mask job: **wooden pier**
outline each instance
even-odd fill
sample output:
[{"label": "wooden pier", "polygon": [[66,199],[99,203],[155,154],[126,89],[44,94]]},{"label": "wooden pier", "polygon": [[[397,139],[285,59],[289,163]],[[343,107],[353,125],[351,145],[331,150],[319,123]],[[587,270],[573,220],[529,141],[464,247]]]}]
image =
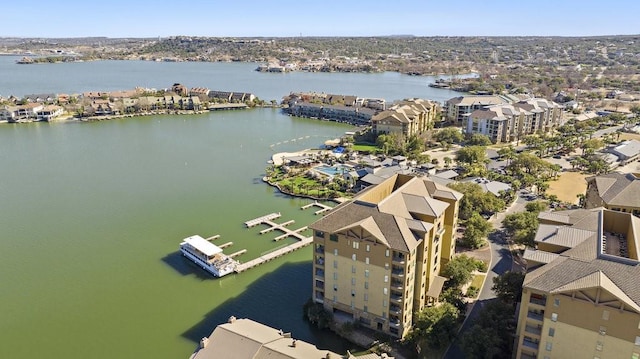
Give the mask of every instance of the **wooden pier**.
[{"label": "wooden pier", "polygon": [[221,245],[217,246],[222,249],[223,249],[232,245],[233,245],[233,242],[228,242],[226,243],[225,243]]},{"label": "wooden pier", "polygon": [[210,241],[215,240],[221,237],[219,236],[221,235],[216,235],[206,238],[207,241]]},{"label": "wooden pier", "polygon": [[307,226],[294,230],[285,227],[296,222],[292,220],[278,224],[272,221],[282,215],[279,213],[272,213],[267,215],[256,218],[245,222],[246,227],[249,228],[261,224],[267,224],[269,227],[260,231],[259,234],[264,234],[276,230],[283,232],[283,234],[274,238],[274,241],[278,241],[290,237],[298,238],[298,241],[289,245],[276,249],[250,261],[243,263],[237,265],[235,271],[239,273],[289,253],[313,243],[313,237],[306,237],[301,232],[308,230]]},{"label": "wooden pier", "polygon": [[305,239],[275,250],[252,260],[245,263],[238,264],[235,270],[238,274],[246,270],[267,262],[286,254],[290,253],[296,250],[304,247],[309,245],[313,243],[313,237],[307,237]]},{"label": "wooden pier", "polygon": [[247,252],[246,248],[236,252],[229,255],[228,256],[228,257],[232,258],[236,258],[235,257],[243,254]]},{"label": "wooden pier", "polygon": [[323,204],[317,201],[315,201],[313,202],[308,204],[301,207],[302,210],[304,210],[314,206],[319,207],[320,209],[313,213],[317,215],[320,214],[321,214],[332,209],[333,207]]},{"label": "wooden pier", "polygon": [[246,227],[249,228],[260,224],[267,220],[271,220],[279,218],[281,216],[280,212],[275,213],[275,212],[267,215],[256,218],[245,222]]}]

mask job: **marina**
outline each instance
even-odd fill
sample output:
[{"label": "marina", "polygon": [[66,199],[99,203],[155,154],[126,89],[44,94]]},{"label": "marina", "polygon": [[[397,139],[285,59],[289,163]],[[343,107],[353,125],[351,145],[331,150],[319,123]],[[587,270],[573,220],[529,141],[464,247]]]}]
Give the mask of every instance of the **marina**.
[{"label": "marina", "polygon": [[332,209],[333,207],[323,204],[317,201],[315,201],[311,203],[303,206],[300,208],[303,210],[310,208],[314,206],[321,208],[313,213],[317,215],[318,215],[323,213]]}]

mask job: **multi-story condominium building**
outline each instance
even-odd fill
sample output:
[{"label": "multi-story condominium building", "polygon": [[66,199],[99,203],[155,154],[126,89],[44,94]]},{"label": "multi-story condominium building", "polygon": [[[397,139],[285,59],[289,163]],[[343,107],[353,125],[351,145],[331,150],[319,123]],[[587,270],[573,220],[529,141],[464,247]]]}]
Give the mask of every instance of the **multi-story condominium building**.
[{"label": "multi-story condominium building", "polygon": [[512,104],[520,99],[510,95],[471,95],[457,97],[447,100],[444,105],[444,110],[445,120],[455,125],[466,125],[466,117],[471,113],[476,110],[495,105]]},{"label": "multi-story condominium building", "polygon": [[406,136],[418,135],[433,127],[439,109],[436,103],[428,100],[420,99],[405,100],[395,104],[388,109],[377,114],[371,118],[372,129],[375,134],[396,133]]},{"label": "multi-story condominium building", "polygon": [[209,337],[202,338],[198,349],[191,355],[189,359],[254,359],[259,358],[282,359],[307,359],[311,358],[324,359],[394,359],[388,355],[366,354],[355,356],[349,353],[343,355],[327,350],[319,349],[313,344],[294,338],[290,332],[286,332],[249,319],[237,319],[232,316],[227,323],[218,325]]},{"label": "multi-story condominium building", "polygon": [[585,208],[591,208],[604,207],[612,210],[632,213],[637,216],[640,216],[640,179],[639,174],[613,172],[613,173],[590,177],[586,178],[587,184],[587,189],[585,197]]},{"label": "multi-story condominium building", "polygon": [[535,239],[537,250],[526,250],[524,256],[529,270],[524,279],[522,297],[518,316],[516,358],[640,358],[640,219],[630,214],[601,208],[540,213],[540,223]]},{"label": "multi-story condominium building", "polygon": [[350,201],[342,204],[309,227],[314,230],[313,298],[315,302],[322,303],[327,310],[348,315],[364,326],[401,338],[405,336],[412,327],[412,314],[437,301],[445,278],[438,276],[442,264],[450,259],[455,249],[454,235],[458,214],[458,207],[462,194],[424,178],[397,174],[367,189]]},{"label": "multi-story condominium building", "polygon": [[535,98],[506,105],[497,105],[485,107],[474,111],[466,116],[466,133],[471,134],[479,133],[488,136],[494,143],[511,142],[520,139],[524,136],[538,132],[548,132],[551,128],[562,124],[562,107],[548,100]]}]

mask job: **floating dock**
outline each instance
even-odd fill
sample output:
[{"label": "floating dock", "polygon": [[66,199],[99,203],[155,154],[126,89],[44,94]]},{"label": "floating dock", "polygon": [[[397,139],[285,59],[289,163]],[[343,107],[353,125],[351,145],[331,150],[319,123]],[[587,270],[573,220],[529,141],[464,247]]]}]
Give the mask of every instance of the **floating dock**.
[{"label": "floating dock", "polygon": [[314,206],[321,208],[315,212],[313,213],[317,215],[318,215],[323,213],[332,209],[333,207],[323,204],[317,201],[308,204],[301,207],[302,210],[304,210]]},{"label": "floating dock", "polygon": [[294,230],[285,227],[296,222],[292,220],[278,224],[272,221],[278,218],[282,215],[278,212],[259,217],[245,222],[246,227],[250,228],[260,224],[267,224],[269,227],[260,231],[259,234],[264,234],[276,230],[283,232],[283,234],[274,238],[274,241],[278,241],[291,236],[299,240],[292,244],[276,249],[261,256],[245,263],[241,263],[237,265],[235,271],[239,273],[264,263],[281,256],[289,253],[313,243],[313,237],[306,237],[301,232],[308,230],[307,226]]}]

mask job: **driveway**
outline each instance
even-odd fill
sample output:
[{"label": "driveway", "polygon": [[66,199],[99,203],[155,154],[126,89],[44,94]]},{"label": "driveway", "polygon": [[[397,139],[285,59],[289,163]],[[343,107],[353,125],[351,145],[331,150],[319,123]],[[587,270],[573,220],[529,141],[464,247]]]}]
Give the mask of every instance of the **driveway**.
[{"label": "driveway", "polygon": [[[496,300],[496,296],[491,288],[493,284],[493,278],[507,271],[514,270],[522,270],[522,263],[518,260],[514,260],[511,254],[510,244],[505,241],[502,236],[493,234],[489,236],[490,249],[492,258],[492,262],[485,281],[478,298],[462,325],[457,337],[461,337],[464,332],[470,328],[475,319],[481,311],[482,307],[491,301]],[[504,212],[498,213],[497,216],[490,218],[489,221],[496,230],[502,230],[502,220],[509,214],[524,211],[527,201],[521,197],[517,197],[516,201]],[[443,359],[452,359],[465,358],[464,354],[458,344],[457,338],[445,353]]]}]

